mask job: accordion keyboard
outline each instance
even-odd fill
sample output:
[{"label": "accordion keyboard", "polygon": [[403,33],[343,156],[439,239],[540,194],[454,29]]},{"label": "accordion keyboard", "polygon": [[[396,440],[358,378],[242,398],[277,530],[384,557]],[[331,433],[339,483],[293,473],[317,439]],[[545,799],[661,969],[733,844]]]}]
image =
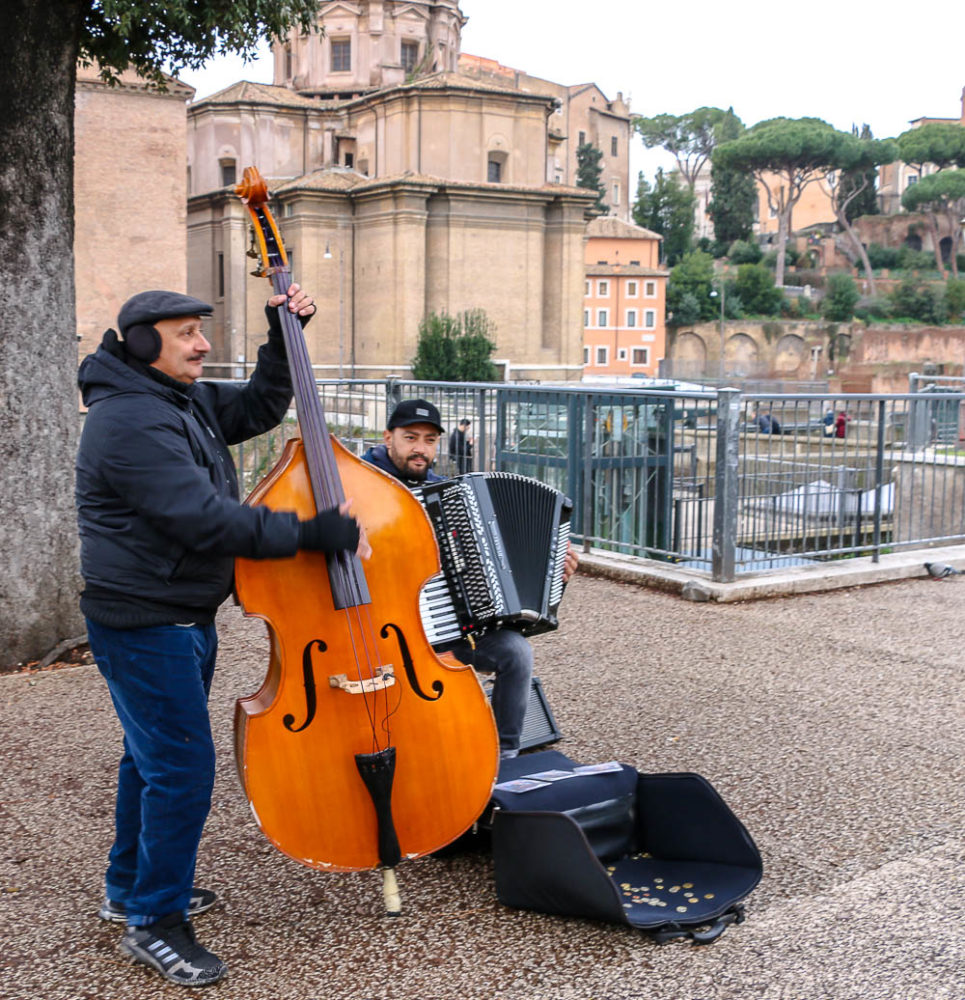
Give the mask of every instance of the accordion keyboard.
[{"label": "accordion keyboard", "polygon": [[452,599],[444,575],[439,574],[428,582],[420,593],[419,600],[420,614],[429,644],[435,646],[452,643],[463,637],[463,631]]}]

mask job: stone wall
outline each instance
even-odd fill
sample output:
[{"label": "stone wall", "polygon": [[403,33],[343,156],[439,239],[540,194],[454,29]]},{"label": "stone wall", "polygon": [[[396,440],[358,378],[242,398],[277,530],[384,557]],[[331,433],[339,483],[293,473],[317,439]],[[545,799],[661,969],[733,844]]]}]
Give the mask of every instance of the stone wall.
[{"label": "stone wall", "polygon": [[827,380],[831,391],[856,392],[908,392],[908,374],[936,365],[944,374],[962,374],[965,360],[965,327],[866,326],[862,323],[834,324],[821,321],[733,321],[723,324],[723,365],[721,361],[721,324],[706,323],[668,332],[668,355],[672,377],[687,379],[726,376],[808,381]]},{"label": "stone wall", "polygon": [[171,80],[166,95],[148,89],[136,75],[125,72],[119,85],[112,88],[100,81],[94,68],[78,68],[75,108],[75,251],[77,323],[81,358],[95,348],[105,328],[114,325],[119,307],[130,295],[148,288],[169,288],[180,292],[186,289],[186,103],[194,90]]}]

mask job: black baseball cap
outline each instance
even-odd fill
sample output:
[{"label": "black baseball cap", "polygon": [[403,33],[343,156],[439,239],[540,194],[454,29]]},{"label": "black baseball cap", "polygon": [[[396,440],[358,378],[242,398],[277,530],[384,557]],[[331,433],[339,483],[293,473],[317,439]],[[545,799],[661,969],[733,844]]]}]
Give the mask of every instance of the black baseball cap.
[{"label": "black baseball cap", "polygon": [[214,310],[212,306],[198,299],[184,294],[161,290],[152,290],[138,293],[126,301],[119,311],[117,322],[122,334],[126,334],[127,329],[134,325],[151,324],[158,320],[186,316],[211,316]]},{"label": "black baseball cap", "polygon": [[387,430],[418,424],[431,424],[442,434],[444,430],[438,409],[431,403],[423,399],[410,399],[401,401],[392,412],[387,425]]}]

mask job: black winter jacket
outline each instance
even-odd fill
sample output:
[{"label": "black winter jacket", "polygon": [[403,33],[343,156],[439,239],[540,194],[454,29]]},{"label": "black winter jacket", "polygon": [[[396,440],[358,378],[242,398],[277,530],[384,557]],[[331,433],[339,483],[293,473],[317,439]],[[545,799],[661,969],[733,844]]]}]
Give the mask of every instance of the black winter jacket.
[{"label": "black winter jacket", "polygon": [[271,341],[260,348],[257,365],[247,385],[199,381],[185,386],[129,358],[111,330],[96,352],[82,361],[78,382],[88,408],[76,464],[76,494],[84,585],[80,610],[95,621],[118,628],[210,621],[232,588],[234,557],[277,558],[294,555],[298,545],[298,516],[240,504],[237,474],[227,446],[249,439],[279,424],[293,397],[285,349]]}]

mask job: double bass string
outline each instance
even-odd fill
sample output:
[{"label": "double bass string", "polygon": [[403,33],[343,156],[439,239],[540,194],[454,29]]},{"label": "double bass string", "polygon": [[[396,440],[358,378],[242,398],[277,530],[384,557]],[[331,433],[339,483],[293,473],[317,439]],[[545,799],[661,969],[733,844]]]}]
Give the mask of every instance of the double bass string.
[{"label": "double bass string", "polygon": [[[280,311],[293,380],[296,386],[296,397],[304,447],[308,456],[308,467],[317,510],[340,505],[345,499],[335,464],[321,402],[319,398],[300,321],[284,307]],[[340,592],[351,638],[356,680],[364,680],[363,661],[371,677],[373,664],[382,669],[367,600],[367,587],[359,579],[361,568],[354,553],[339,552],[331,562],[333,591]],[[378,691],[370,699],[364,689],[362,695],[373,739],[373,750],[379,750],[377,717],[381,716],[381,725],[387,744],[391,743],[390,718],[396,709],[390,709],[388,692],[384,688],[385,707],[383,713],[378,713]],[[272,285],[277,294],[286,294],[290,283],[290,270],[275,253],[270,253]]]}]

